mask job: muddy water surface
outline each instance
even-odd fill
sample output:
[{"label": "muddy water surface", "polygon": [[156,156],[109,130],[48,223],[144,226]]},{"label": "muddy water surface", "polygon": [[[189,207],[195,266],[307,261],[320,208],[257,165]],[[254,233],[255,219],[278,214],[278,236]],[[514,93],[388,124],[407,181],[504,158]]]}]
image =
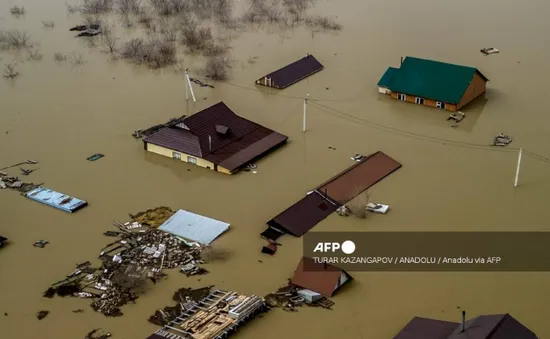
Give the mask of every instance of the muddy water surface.
[{"label": "muddy water surface", "polygon": [[[83,40],[74,39],[68,28],[81,22],[79,15],[68,15],[64,1],[12,0],[0,3],[0,29],[25,29],[45,57],[40,61],[28,61],[25,53],[0,52],[0,67],[15,61],[21,75],[13,82],[0,81],[0,168],[29,158],[39,160],[39,169],[28,178],[90,202],[90,206],[72,216],[28,200],[11,191],[0,191],[0,232],[13,243],[0,251],[0,326],[2,338],[82,338],[90,329],[100,327],[113,333],[115,338],[144,338],[157,328],[145,320],[156,309],[169,303],[173,291],[181,287],[211,284],[227,289],[263,295],[285,283],[301,256],[301,239],[285,238],[278,254],[268,259],[259,253],[262,243],[258,235],[265,222],[333,174],[350,165],[350,155],[381,150],[403,163],[403,168],[372,188],[372,199],[392,205],[392,213],[362,221],[332,215],[315,229],[321,231],[431,230],[490,231],[548,230],[547,193],[550,188],[550,164],[524,157],[519,188],[512,188],[517,154],[451,146],[380,130],[353,117],[424,135],[479,144],[489,144],[495,134],[502,131],[515,137],[512,145],[550,156],[550,120],[544,100],[550,50],[543,43],[550,25],[547,20],[550,4],[539,0],[523,3],[508,1],[354,1],[320,2],[313,11],[335,18],[345,28],[339,33],[315,33],[303,28],[291,30],[265,27],[242,33],[232,43],[233,66],[229,83],[215,83],[215,90],[195,87],[197,103],[186,103],[183,77],[169,69],[158,71],[136,68],[123,61],[113,61],[99,48],[92,48]],[[471,315],[510,312],[543,338],[550,337],[546,319],[550,275],[542,273],[354,273],[356,280],[335,297],[334,311],[303,309],[298,313],[276,311],[247,325],[235,337],[248,338],[390,338],[414,315],[459,321],[461,307]],[[233,229],[215,242],[216,250],[226,252],[226,259],[208,264],[209,275],[189,279],[176,272],[165,281],[149,288],[136,304],[123,307],[124,317],[112,319],[93,312],[85,299],[41,299],[42,291],[72,270],[74,263],[94,258],[107,240],[103,235],[114,219],[125,220],[128,214],[161,205],[181,208],[229,222]],[[258,162],[258,174],[244,173],[229,177],[143,152],[142,143],[131,138],[131,132],[182,114],[190,114],[222,100],[240,114],[290,136],[289,145]],[[485,100],[479,100],[463,111],[468,115],[458,128],[450,128],[444,112],[389,100],[378,96],[375,84],[388,66],[398,66],[400,57],[410,55],[476,66],[491,80]],[[326,70],[281,92],[285,97],[255,90],[253,80],[310,52],[326,66]],[[308,93],[322,105],[309,105],[306,134],[302,133],[302,103],[299,98]],[[56,52],[84,57],[83,65],[55,63],[52,56]],[[18,20],[8,14],[12,5],[25,5],[28,14]],[[478,49],[495,45],[502,53],[484,58]],[[186,58],[183,64],[196,74],[200,66],[199,58]],[[45,249],[33,248],[32,243],[42,238],[51,241]],[[107,156],[96,162],[86,162],[86,157],[99,152]],[[34,317],[38,310],[50,310],[50,315],[40,322]],[[55,28],[42,28],[42,20],[54,20]],[[70,312],[82,307],[84,314]]]}]

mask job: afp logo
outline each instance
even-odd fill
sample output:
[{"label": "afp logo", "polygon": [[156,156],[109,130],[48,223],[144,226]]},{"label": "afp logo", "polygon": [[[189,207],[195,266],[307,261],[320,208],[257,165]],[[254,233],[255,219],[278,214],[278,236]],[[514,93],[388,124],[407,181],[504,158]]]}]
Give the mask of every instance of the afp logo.
[{"label": "afp logo", "polygon": [[334,242],[318,242],[313,251],[313,252],[328,253],[333,253],[339,250],[348,255],[354,253],[356,248],[355,244],[352,240],[347,240],[342,243]]}]

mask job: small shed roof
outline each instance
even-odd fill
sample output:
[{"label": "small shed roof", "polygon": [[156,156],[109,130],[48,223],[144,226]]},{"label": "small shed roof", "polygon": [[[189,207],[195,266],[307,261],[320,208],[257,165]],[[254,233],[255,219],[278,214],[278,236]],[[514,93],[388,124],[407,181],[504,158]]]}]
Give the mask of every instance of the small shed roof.
[{"label": "small shed roof", "polygon": [[[343,270],[335,266],[328,264],[323,264],[315,263],[313,259],[304,256],[299,263],[291,280],[292,284],[317,292],[326,297],[332,297],[336,291],[346,282],[351,281],[351,276]],[[341,277],[343,273],[348,279],[341,281]]]},{"label": "small shed roof", "polygon": [[271,78],[273,82],[277,85],[276,87],[280,89],[284,89],[297,82],[322,70],[324,67],[313,55],[309,54],[304,57],[278,70],[264,76]]},{"label": "small shed roof", "polygon": [[[404,60],[399,69],[392,71],[391,77],[386,86],[392,91],[426,98],[449,103],[459,103],[462,97],[472,80],[475,73],[479,73],[487,82],[489,80],[480,72],[476,68],[448,63],[407,56]],[[380,81],[382,81],[386,75],[385,73]]]},{"label": "small shed roof", "polygon": [[418,317],[414,317],[393,339],[447,339],[450,334],[458,327],[458,323]]},{"label": "small shed roof", "polygon": [[385,72],[380,80],[379,79],[378,86],[380,87],[384,87],[389,88],[391,81],[392,78],[395,73],[398,69],[397,68],[389,67],[388,68]]},{"label": "small shed roof", "polygon": [[25,192],[25,196],[30,199],[34,200],[66,212],[72,213],[88,205],[87,201],[72,197],[62,193],[54,191],[50,189],[38,186],[34,188],[26,193]]},{"label": "small shed roof", "polygon": [[220,235],[229,229],[230,224],[180,209],[159,227],[159,230],[166,232],[185,239],[205,245],[209,244],[213,241]]}]

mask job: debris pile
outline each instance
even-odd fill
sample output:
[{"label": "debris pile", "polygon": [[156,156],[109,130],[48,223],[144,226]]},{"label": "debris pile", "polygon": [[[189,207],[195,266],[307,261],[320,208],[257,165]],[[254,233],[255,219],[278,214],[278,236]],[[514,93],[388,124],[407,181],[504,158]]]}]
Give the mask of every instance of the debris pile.
[{"label": "debris pile", "polygon": [[45,318],[49,313],[49,311],[39,311],[36,316],[38,320],[41,320]]},{"label": "debris pile", "polygon": [[480,50],[481,53],[485,55],[489,55],[499,53],[499,50],[497,48],[491,47],[487,47],[489,48],[484,48]]},{"label": "debris pile", "polygon": [[[162,270],[181,267],[185,274],[207,273],[197,265],[204,262],[200,259],[202,247],[186,243],[178,238],[154,228],[148,228],[135,221],[124,224],[115,221],[115,226],[119,227],[120,232],[106,232],[110,236],[115,236],[120,238],[101,249],[99,256],[101,267],[93,267],[89,261],[77,265],[76,270],[61,281],[54,284],[44,293],[44,297],[50,298],[57,295],[92,299],[91,307],[96,311],[102,313],[106,316],[122,316],[120,307],[137,299],[139,288],[149,280],[154,283],[165,276]],[[151,217],[150,211],[159,211],[156,209],[135,215],[137,220],[146,220],[154,225],[162,217],[169,218],[164,214],[156,213],[156,217]],[[168,208],[159,208],[163,211],[168,211]]]},{"label": "debris pile", "polygon": [[168,306],[161,310],[158,310],[147,320],[151,323],[159,326],[163,326],[167,325],[178,317],[188,309],[188,305],[192,302],[197,302],[209,295],[213,286],[209,286],[197,289],[183,288],[175,292],[173,298],[173,300],[178,303],[174,306]]},{"label": "debris pile", "polygon": [[349,208],[344,205],[340,207],[335,211],[339,214],[338,215],[347,217],[348,216],[352,213],[351,212]]},{"label": "debris pile", "polygon": [[493,145],[494,146],[499,146],[504,147],[511,143],[513,138],[507,135],[502,134],[504,133],[500,133],[494,138]]},{"label": "debris pile", "polygon": [[163,206],[148,210],[147,211],[138,213],[134,215],[130,214],[130,218],[135,222],[144,226],[148,226],[152,228],[157,228],[160,226],[174,214],[174,211],[168,207]]},{"label": "debris pile", "polygon": [[194,78],[193,78],[188,79],[192,82],[193,82],[197,84],[202,87],[207,87],[214,88],[214,86],[203,82],[199,80]]},{"label": "debris pile", "polygon": [[81,32],[74,37],[92,37],[98,35],[102,33],[101,28],[99,24],[92,24],[88,25],[80,25],[72,27],[69,31],[76,31]]},{"label": "debris pile", "polygon": [[49,242],[45,240],[38,240],[40,241],[36,241],[33,245],[34,247],[43,248],[48,244],[49,244]]},{"label": "debris pile", "polygon": [[[298,307],[305,305],[313,307],[320,307],[330,309],[334,304],[333,302],[325,297],[323,297],[317,293],[297,287],[289,282],[288,285],[278,289],[277,292],[269,294],[264,297],[268,306],[275,308],[281,308],[286,311],[291,312],[296,312]],[[304,290],[318,295],[318,298],[308,300],[301,295]]]},{"label": "debris pile", "polygon": [[453,120],[454,121],[457,123],[461,122],[465,117],[465,114],[461,112],[458,112],[450,114],[448,118],[447,117],[447,121]]},{"label": "debris pile", "polygon": [[95,334],[102,329],[95,329],[91,331],[86,335],[85,339],[104,339],[108,338],[112,336],[111,333],[99,334]]},{"label": "debris pile", "polygon": [[[4,170],[20,166],[26,164],[36,164],[39,162],[32,160],[28,160],[9,166],[0,169],[0,189],[10,188],[17,191],[23,193],[27,192],[36,187],[40,185],[24,182],[16,176],[9,176]],[[27,176],[38,169],[28,169],[20,168],[21,174]]]},{"label": "debris pile", "polygon": [[0,236],[0,248],[3,247],[4,243],[7,242],[8,239],[2,236]]},{"label": "debris pile", "polygon": [[352,155],[351,160],[358,162],[359,162],[367,158],[366,156],[359,154],[357,154],[353,156]]}]

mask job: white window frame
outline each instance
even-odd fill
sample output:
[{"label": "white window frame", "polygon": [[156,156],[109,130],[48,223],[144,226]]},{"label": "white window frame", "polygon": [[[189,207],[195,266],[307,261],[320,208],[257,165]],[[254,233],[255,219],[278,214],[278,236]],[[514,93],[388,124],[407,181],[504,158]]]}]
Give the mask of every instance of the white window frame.
[{"label": "white window frame", "polygon": [[424,105],[424,98],[420,97],[416,97],[415,99],[415,103],[417,104]]},{"label": "white window frame", "polygon": [[196,166],[197,162],[197,159],[195,157],[187,156],[187,162],[190,163],[195,164]]},{"label": "white window frame", "polygon": [[181,160],[181,153],[173,151],[172,153],[172,157],[175,159]]},{"label": "white window frame", "polygon": [[405,94],[400,93],[398,94],[397,95],[398,100],[405,101],[406,101],[407,97]]},{"label": "white window frame", "polygon": [[446,108],[445,107],[445,103],[443,102],[437,101],[436,103],[436,107],[442,109]]}]

